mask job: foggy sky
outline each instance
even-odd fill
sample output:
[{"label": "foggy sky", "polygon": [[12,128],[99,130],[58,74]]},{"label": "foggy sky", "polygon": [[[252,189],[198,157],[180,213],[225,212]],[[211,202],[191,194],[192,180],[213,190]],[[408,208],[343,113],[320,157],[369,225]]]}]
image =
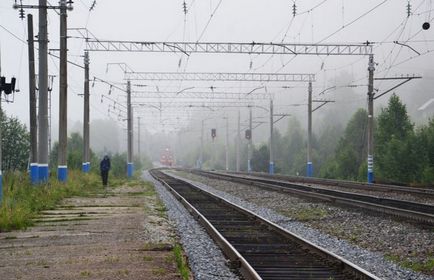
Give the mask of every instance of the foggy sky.
[{"label": "foggy sky", "polygon": [[[136,0],[125,1],[105,0],[96,1],[95,9],[89,13],[92,0],[77,0],[68,17],[68,27],[86,27],[100,39],[147,41],[168,41],[235,42],[341,43],[384,42],[375,45],[376,77],[414,74],[423,76],[423,80],[412,82],[394,91],[409,103],[416,101],[413,107],[422,105],[427,96],[433,97],[434,27],[421,32],[423,22],[427,21],[433,24],[434,8],[429,0],[411,1],[413,14],[407,18],[406,10],[407,0],[367,0],[363,1],[333,0],[296,1],[298,14],[293,18],[292,9],[293,1],[287,0],[214,0],[187,0],[188,13],[185,18],[182,8],[183,1],[177,0],[140,1]],[[90,54],[91,64],[91,77],[95,76],[114,82],[123,83],[123,73],[118,66],[107,67],[107,63],[126,63],[135,71],[244,72],[315,73],[318,79],[314,84],[314,94],[335,85],[357,84],[362,86],[350,90],[328,91],[320,98],[337,99],[330,109],[366,107],[367,57],[272,56],[192,54],[188,59],[184,54],[118,53],[95,52]],[[2,105],[7,113],[16,117],[28,124],[28,93],[27,46],[0,28],[0,43],[2,63],[2,74],[7,77],[16,76],[21,93],[15,93],[15,103]],[[306,107],[286,107],[282,105],[306,102],[307,84],[274,84],[268,83],[267,89],[257,90],[258,94],[269,94],[274,96],[279,111],[305,117]],[[142,115],[144,124],[151,132],[168,131],[188,123],[186,109],[166,109],[162,113],[149,109],[135,113],[135,117]],[[190,86],[201,87],[227,87],[227,91],[244,92],[264,85],[260,83],[176,82],[154,82],[144,81],[139,83],[147,86],[136,90],[159,90],[176,91]],[[69,64],[69,96],[68,113],[69,125],[82,120],[83,100],[80,95],[83,91],[83,70]],[[26,42],[26,21],[19,20],[17,11],[12,9],[13,0],[2,0],[0,4],[0,24],[12,32]],[[91,90],[91,119],[107,119],[108,105],[113,104],[106,100],[101,103],[101,95],[108,96],[109,86],[97,82]],[[69,60],[82,65],[85,45],[82,39],[75,38],[79,33],[69,31]],[[58,16],[52,9],[49,13],[49,48],[58,49]],[[56,127],[58,116],[58,79],[56,77],[52,95],[52,123]],[[49,58],[49,74],[58,75],[58,60]],[[125,103],[124,93],[114,89],[109,97]],[[381,82],[374,85],[380,92],[391,87],[393,83]],[[412,49],[394,44],[395,40],[405,43],[423,55],[418,56]],[[387,100],[387,96],[375,102],[376,112]],[[35,34],[37,34],[37,10],[26,10],[34,15]],[[258,105],[267,106],[269,100],[255,101]],[[26,4],[37,4],[37,0],[22,0]],[[233,124],[235,114],[232,110],[229,114]],[[255,110],[255,115],[263,115],[265,111]],[[343,100],[339,94],[352,94]],[[277,88],[285,85],[295,87],[288,89]],[[219,7],[210,20],[210,15],[220,3]],[[423,94],[421,99],[414,98],[414,94]],[[242,111],[243,120],[247,118],[247,111]],[[120,127],[127,125],[120,120]],[[160,125],[167,119],[165,127]]]}]

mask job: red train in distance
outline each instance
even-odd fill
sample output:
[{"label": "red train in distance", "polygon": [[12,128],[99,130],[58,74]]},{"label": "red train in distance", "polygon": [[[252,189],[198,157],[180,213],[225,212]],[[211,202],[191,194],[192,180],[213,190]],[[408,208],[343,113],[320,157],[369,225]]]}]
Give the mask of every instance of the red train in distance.
[{"label": "red train in distance", "polygon": [[160,157],[160,161],[161,165],[166,166],[173,166],[174,162],[173,158],[173,154],[171,150],[167,146],[161,153]]}]

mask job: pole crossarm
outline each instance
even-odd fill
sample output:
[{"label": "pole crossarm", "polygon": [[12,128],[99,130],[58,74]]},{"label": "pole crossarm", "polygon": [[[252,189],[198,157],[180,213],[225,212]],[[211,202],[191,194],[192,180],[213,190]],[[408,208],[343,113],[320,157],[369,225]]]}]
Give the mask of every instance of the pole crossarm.
[{"label": "pole crossarm", "polygon": [[87,45],[87,51],[135,52],[149,52],[172,53],[182,53],[189,55],[192,53],[223,53],[246,54],[305,55],[360,55],[364,56],[372,53],[373,46],[370,42],[365,43],[345,44],[325,44],[269,43],[238,43],[208,42],[160,42],[105,40],[99,40],[95,38],[85,38]]},{"label": "pole crossarm", "polygon": [[389,89],[385,91],[380,94],[376,95],[373,99],[375,100],[379,98],[393,90],[410,81],[414,79],[418,79],[423,78],[420,76],[410,76],[406,77],[402,77],[378,78],[373,79],[376,80],[405,80],[403,81]]},{"label": "pole crossarm", "polygon": [[240,81],[275,82],[304,82],[315,81],[315,74],[288,74],[266,73],[204,73],[194,72],[190,73],[174,72],[130,72],[126,71],[124,78],[126,80],[154,80],[163,81],[161,80],[170,81],[177,80],[190,81],[233,81],[235,82]]},{"label": "pole crossarm", "polygon": [[328,103],[333,103],[336,101],[330,100],[312,100],[312,102],[317,103],[322,103],[316,107],[316,108],[312,110],[312,113],[324,106]]}]

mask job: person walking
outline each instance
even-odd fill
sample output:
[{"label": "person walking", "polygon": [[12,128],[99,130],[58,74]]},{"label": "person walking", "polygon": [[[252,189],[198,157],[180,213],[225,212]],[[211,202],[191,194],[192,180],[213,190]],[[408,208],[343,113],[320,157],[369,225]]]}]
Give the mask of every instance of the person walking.
[{"label": "person walking", "polygon": [[101,162],[100,163],[100,169],[101,173],[102,181],[104,187],[107,187],[108,181],[108,174],[111,167],[110,159],[108,155],[105,155]]}]

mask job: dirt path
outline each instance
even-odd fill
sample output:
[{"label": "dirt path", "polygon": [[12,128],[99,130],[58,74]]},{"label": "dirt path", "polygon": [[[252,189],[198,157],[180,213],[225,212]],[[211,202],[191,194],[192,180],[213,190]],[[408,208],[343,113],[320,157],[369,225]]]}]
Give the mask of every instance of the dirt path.
[{"label": "dirt path", "polygon": [[5,233],[0,233],[0,279],[166,279],[180,279],[172,250],[174,243],[174,233],[165,216],[164,209],[159,203],[153,190],[148,186],[124,186],[108,191],[107,195],[97,195],[93,197],[68,199],[57,209],[44,212],[37,220],[37,225],[27,230]]}]

